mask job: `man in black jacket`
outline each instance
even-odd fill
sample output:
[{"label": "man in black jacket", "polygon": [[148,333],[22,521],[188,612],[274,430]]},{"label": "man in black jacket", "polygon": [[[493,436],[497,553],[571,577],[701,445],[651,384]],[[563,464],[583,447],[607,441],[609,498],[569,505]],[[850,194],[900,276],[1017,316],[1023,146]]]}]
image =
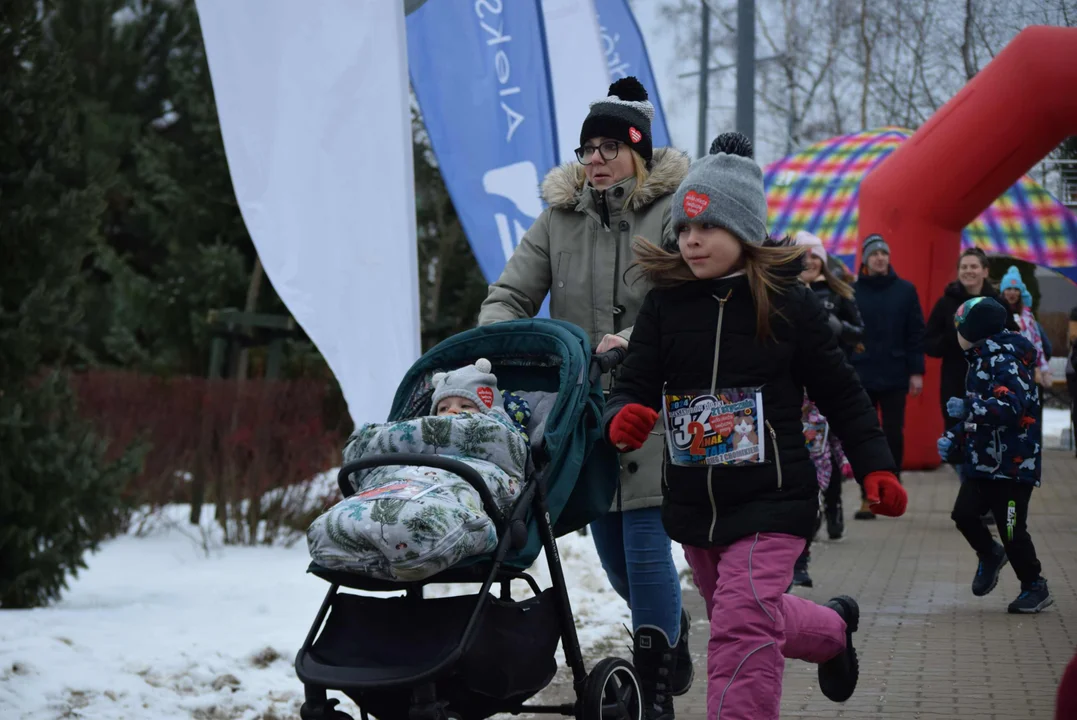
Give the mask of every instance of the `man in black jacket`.
[{"label": "man in black jacket", "polygon": [[[890,250],[882,235],[872,234],[865,241],[860,272],[854,287],[857,304],[864,322],[863,351],[852,355],[851,360],[870,399],[882,415],[882,426],[899,471],[903,460],[903,433],[907,395],[917,396],[922,392],[924,368],[924,318],[915,287],[909,282],[897,276],[890,264]],[[856,515],[859,520],[874,516],[865,505]]]}]

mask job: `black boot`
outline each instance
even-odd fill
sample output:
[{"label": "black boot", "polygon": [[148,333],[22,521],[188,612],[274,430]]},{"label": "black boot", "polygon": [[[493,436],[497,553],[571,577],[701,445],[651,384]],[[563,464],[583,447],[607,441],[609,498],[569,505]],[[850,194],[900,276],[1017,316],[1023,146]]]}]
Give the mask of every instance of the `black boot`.
[{"label": "black boot", "polygon": [[793,578],[791,587],[795,586],[813,588],[813,582],[808,571],[808,566],[810,555],[806,549],[797,560],[794,566]]},{"label": "black boot", "polygon": [[691,688],[694,677],[694,670],[692,658],[690,654],[688,640],[691,620],[687,611],[682,607],[679,639],[676,648],[676,668],[672,678],[671,694],[678,696],[686,694]]},{"label": "black boot", "polygon": [[840,498],[832,502],[827,504],[825,508],[825,516],[828,536],[831,541],[837,541],[842,539],[844,535],[844,521],[842,504]]},{"label": "black boot", "polygon": [[1002,544],[995,543],[993,551],[986,555],[980,557],[977,572],[972,582],[972,593],[977,596],[983,596],[991,592],[997,585],[1001,569],[1007,564],[1008,559]]},{"label": "black boot", "polygon": [[834,658],[818,665],[819,688],[827,698],[835,702],[844,702],[851,697],[857,685],[859,669],[857,655],[852,642],[852,634],[858,629],[859,609],[857,602],[848,596],[840,596],[827,601],[826,606],[834,610],[846,622],[846,648]]},{"label": "black boot", "polygon": [[633,663],[640,679],[643,698],[645,720],[675,720],[671,682],[677,671],[678,654],[671,645],[665,632],[654,626],[645,625],[637,629],[634,639],[633,656]]}]

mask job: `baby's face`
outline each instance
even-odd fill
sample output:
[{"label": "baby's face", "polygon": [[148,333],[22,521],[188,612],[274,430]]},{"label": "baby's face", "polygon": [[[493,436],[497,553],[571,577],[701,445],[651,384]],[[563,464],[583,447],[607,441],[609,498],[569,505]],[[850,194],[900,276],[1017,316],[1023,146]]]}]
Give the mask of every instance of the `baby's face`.
[{"label": "baby's face", "polygon": [[471,401],[465,398],[456,396],[451,396],[443,399],[439,402],[435,413],[437,416],[456,415],[463,413],[476,413],[480,411],[477,405]]}]

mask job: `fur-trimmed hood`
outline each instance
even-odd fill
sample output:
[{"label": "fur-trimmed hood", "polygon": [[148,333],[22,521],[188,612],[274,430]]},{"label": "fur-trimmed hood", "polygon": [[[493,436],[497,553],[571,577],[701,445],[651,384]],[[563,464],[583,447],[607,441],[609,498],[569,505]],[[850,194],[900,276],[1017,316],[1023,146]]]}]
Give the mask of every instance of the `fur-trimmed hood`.
[{"label": "fur-trimmed hood", "polygon": [[[638,211],[664,196],[673,194],[686,175],[691,161],[685,152],[671,148],[659,148],[654,151],[652,168],[645,182],[632,196],[629,210]],[[541,193],[544,200],[550,207],[561,210],[575,210],[586,181],[584,167],[576,162],[568,162],[553,168],[542,182]]]}]

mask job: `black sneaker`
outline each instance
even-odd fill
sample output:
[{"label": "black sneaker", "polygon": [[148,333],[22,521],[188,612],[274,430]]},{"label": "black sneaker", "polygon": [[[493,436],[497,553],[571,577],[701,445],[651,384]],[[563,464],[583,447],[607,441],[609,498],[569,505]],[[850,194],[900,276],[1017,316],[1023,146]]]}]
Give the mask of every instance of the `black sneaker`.
[{"label": "black sneaker", "polygon": [[846,645],[844,650],[833,658],[819,665],[818,670],[819,688],[827,698],[835,702],[844,702],[851,697],[857,685],[859,670],[857,655],[852,642],[852,634],[858,630],[859,614],[858,604],[853,598],[846,596],[838,596],[824,604],[838,613],[846,623]]},{"label": "black sneaker", "polygon": [[678,656],[664,631],[654,626],[645,625],[638,628],[634,636],[633,653],[633,663],[640,681],[643,700],[643,720],[674,720],[675,716],[674,712],[671,682],[676,673]]},{"label": "black sneaker", "polygon": [[998,583],[1001,570],[1009,561],[1002,545],[996,543],[991,555],[980,556],[977,572],[972,582],[972,593],[977,596],[983,596],[991,592]]},{"label": "black sneaker", "polygon": [[808,571],[808,555],[803,555],[799,557],[794,566],[793,578],[791,587],[805,587],[809,588],[813,587],[813,582]]},{"label": "black sneaker", "polygon": [[680,696],[686,694],[692,686],[694,678],[694,669],[688,641],[691,621],[688,611],[682,608],[679,639],[676,648],[676,668],[671,683],[671,695]]},{"label": "black sneaker", "polygon": [[1022,613],[1027,614],[1039,613],[1044,609],[1053,604],[1053,599],[1049,592],[1046,579],[1042,577],[1032,583],[1022,583],[1022,593],[1008,606],[1008,612],[1014,614]]}]

